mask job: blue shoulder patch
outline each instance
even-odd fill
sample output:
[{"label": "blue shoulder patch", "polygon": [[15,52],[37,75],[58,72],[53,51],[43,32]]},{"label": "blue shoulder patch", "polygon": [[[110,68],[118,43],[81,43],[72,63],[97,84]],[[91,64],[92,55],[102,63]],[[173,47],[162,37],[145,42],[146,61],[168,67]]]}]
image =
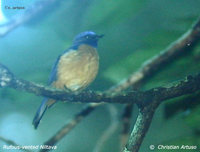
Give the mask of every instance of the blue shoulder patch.
[{"label": "blue shoulder patch", "polygon": [[76,45],[71,46],[68,50],[74,49],[72,50],[77,50],[80,45],[74,44]]}]

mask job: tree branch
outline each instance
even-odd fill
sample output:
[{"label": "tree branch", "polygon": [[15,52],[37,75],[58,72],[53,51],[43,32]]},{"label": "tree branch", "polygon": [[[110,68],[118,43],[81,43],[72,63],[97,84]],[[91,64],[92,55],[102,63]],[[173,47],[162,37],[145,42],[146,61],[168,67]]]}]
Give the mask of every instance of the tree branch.
[{"label": "tree branch", "polygon": [[196,22],[192,27],[192,28],[187,31],[184,35],[170,45],[164,50],[162,51],[157,55],[145,62],[141,68],[136,72],[135,72],[132,74],[127,78],[123,80],[118,84],[110,89],[110,92],[116,91],[114,92],[119,92],[128,88],[132,85],[135,85],[139,83],[145,79],[152,75],[167,63],[172,61],[173,60],[177,57],[183,55],[184,52],[186,51],[190,51],[192,47],[194,47],[197,42],[199,42],[200,34],[200,17]]},{"label": "tree branch", "polygon": [[[71,120],[65,125],[52,137],[47,141],[43,144],[46,145],[52,146],[54,145],[59,141],[70,131],[85,117],[94,110],[95,107],[99,105],[97,104],[90,104],[90,108],[87,107],[85,108],[80,112],[74,116],[75,117],[71,119],[73,120]],[[51,149],[41,149],[40,152],[46,152],[50,150]]]},{"label": "tree branch", "polygon": [[143,108],[139,108],[139,115],[138,113],[137,119],[132,132],[129,139],[128,143],[125,148],[123,152],[138,152],[142,142],[150,126],[154,113],[156,109],[159,104],[160,103],[155,100],[154,102],[147,106]]},{"label": "tree branch", "polygon": [[[107,94],[115,92],[116,93],[129,87],[132,85],[142,81],[148,76],[152,75],[156,71],[167,62],[182,54],[183,51],[190,50],[190,48],[194,46],[199,39],[200,35],[200,19],[182,38],[178,40],[161,53],[150,60],[144,65],[138,71],[133,74],[127,79],[122,82],[105,93],[85,92],[77,95],[75,94],[71,94],[67,92],[53,89],[36,84],[29,82],[24,80],[18,79],[4,66],[0,64],[0,87],[11,87],[20,90],[24,90],[31,93],[35,93],[36,95],[40,95],[52,98],[58,100],[76,101],[87,102],[87,101],[101,103],[99,102],[120,103],[130,103],[130,98],[132,103],[136,103],[141,106],[143,106],[149,101],[153,101],[160,96],[160,101],[161,101],[178,96],[185,94],[192,93],[188,88],[189,88],[187,81],[183,81],[185,82],[178,84],[178,87],[174,86],[170,89],[174,89],[175,92],[170,92],[169,88],[164,87],[158,88],[153,89],[145,92],[131,92],[127,94],[123,95],[108,96]],[[198,76],[190,77],[192,81],[188,81],[194,85],[192,89],[194,92],[200,89],[195,85],[193,81],[198,82]],[[149,96],[151,100],[147,100]],[[160,95],[165,95],[164,98]],[[184,89],[185,86],[188,89]],[[90,104],[89,106],[86,108],[90,108]],[[142,97],[142,99],[138,99]],[[89,114],[90,112],[86,113]]]},{"label": "tree branch", "polygon": [[[88,105],[91,105],[89,106],[84,107],[84,108],[78,113],[65,125],[54,135],[48,140],[43,144],[46,145],[52,146],[56,144],[67,134],[82,120],[89,114],[98,106],[101,104],[96,103],[92,103]],[[50,149],[41,149],[40,152],[45,152],[50,151]]]},{"label": "tree branch", "polygon": [[5,86],[13,88],[21,91],[25,91],[30,93],[34,93],[36,95],[48,97],[57,100],[72,102],[93,103],[112,103],[129,104],[133,104],[135,103],[141,106],[145,106],[146,104],[155,100],[162,101],[184,95],[192,93],[199,90],[200,88],[200,74],[198,74],[194,76],[189,76],[183,80],[177,82],[172,84],[169,84],[170,87],[159,87],[155,88],[145,91],[131,91],[127,93],[112,95],[111,95],[104,93],[93,92],[93,91],[82,92],[78,94],[73,94],[65,91],[54,89],[33,83],[31,82],[16,78],[6,67],[0,64],[0,87],[5,87]]},{"label": "tree branch", "polygon": [[[173,60],[177,57],[181,56],[182,55],[184,51],[188,51],[192,49],[199,40],[200,30],[200,19],[198,19],[196,23],[192,26],[193,27],[187,31],[182,37],[173,43],[164,50],[158,55],[150,59],[136,72],[132,74],[126,79],[122,81],[118,84],[107,91],[109,93],[113,93],[113,92],[117,93],[133,85],[136,85],[149,76],[154,74],[155,73],[166,63]],[[89,105],[78,113],[79,115],[81,112],[88,111],[87,114],[88,115],[80,116],[81,120],[77,121],[76,117],[69,122],[69,124],[75,122],[73,126],[74,127],[84,118],[91,113],[94,109],[95,108],[101,105],[97,103],[95,107],[92,107],[96,104],[87,104]],[[70,131],[70,127],[68,128],[68,124],[67,123],[64,127],[59,130],[60,133],[63,130],[68,129],[68,131],[65,135],[61,136],[63,137]],[[143,74],[144,71],[149,71],[149,74]],[[50,144],[55,145],[58,141],[54,142],[56,143],[52,143]],[[51,138],[56,138],[56,133],[55,135]],[[167,54],[165,58],[162,57],[166,54]],[[162,58],[165,60],[160,60],[160,58]],[[144,70],[144,69],[148,69],[149,70]],[[51,141],[51,140],[52,139],[48,140]],[[48,142],[49,141],[45,142],[48,143]],[[187,43],[190,42],[192,43]],[[159,61],[158,63],[156,62]],[[159,65],[161,64],[162,66]]]},{"label": "tree branch", "polygon": [[[200,85],[200,73],[194,77],[188,76],[185,80],[181,81],[179,81],[179,83],[173,85],[166,90],[162,88],[155,89],[160,92],[159,95],[152,100],[153,99],[148,100],[150,101],[149,104],[146,104],[146,103],[141,106],[142,105],[138,104],[139,108],[139,113],[135,124],[132,132],[129,139],[128,143],[125,148],[123,152],[138,152],[142,142],[149,128],[155,111],[159,104],[163,101],[174,97],[175,93],[177,95],[179,94],[186,93],[186,90],[190,90],[192,94],[193,93],[195,92],[194,89],[188,82],[192,79],[199,79],[197,83],[197,85]],[[154,92],[156,90],[154,89],[150,90],[149,91],[150,95],[152,92],[150,91],[152,91],[156,94],[158,94]],[[184,84],[188,83],[185,85]]]},{"label": "tree branch", "polygon": [[121,142],[120,149],[123,150],[125,145],[126,145],[127,141],[129,137],[130,128],[131,124],[133,108],[134,105],[133,104],[129,104],[127,105],[126,105],[123,112],[124,112],[122,116],[122,120],[121,120],[123,125],[122,126],[121,136],[120,141]]},{"label": "tree branch", "polygon": [[110,104],[105,107],[108,109],[108,110],[110,114],[110,121],[109,121],[110,123],[108,128],[106,128],[106,129],[101,135],[98,140],[94,149],[92,152],[101,152],[105,146],[104,146],[113,133],[115,132],[118,127],[119,121],[117,115],[118,115],[118,111],[117,111],[116,107],[113,106],[115,105]]},{"label": "tree branch", "polygon": [[[131,76],[130,76],[111,89],[111,91],[120,91],[122,88],[123,90],[128,88],[130,84],[133,84],[135,86],[141,82],[143,80],[152,75],[162,67],[163,67],[163,65],[171,60],[173,60],[177,57],[182,55],[184,53],[183,52],[191,50],[191,48],[187,48],[187,46],[190,47],[194,47],[195,45],[199,40],[199,35],[200,19],[197,20],[197,21],[190,30],[186,33],[179,39],[173,43],[167,48],[164,50],[158,55],[146,62],[141,68],[138,72],[138,74],[136,71],[135,75],[138,75],[138,77],[134,77],[134,72]],[[127,121],[124,121],[123,127],[124,131],[126,128],[126,132],[126,133],[122,133],[122,137],[121,139],[122,145],[126,143],[128,136],[129,130],[130,124],[129,120],[130,122],[131,115],[128,120],[127,118]],[[124,110],[126,113],[126,111],[129,106],[130,105],[127,105]],[[155,67],[154,69],[151,67]]]}]

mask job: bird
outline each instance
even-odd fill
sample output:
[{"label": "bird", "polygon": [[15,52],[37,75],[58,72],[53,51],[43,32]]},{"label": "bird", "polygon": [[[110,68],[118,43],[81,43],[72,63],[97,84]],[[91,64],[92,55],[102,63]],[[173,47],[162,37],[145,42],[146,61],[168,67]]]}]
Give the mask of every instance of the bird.
[{"label": "bird", "polygon": [[[53,67],[52,68],[48,83],[49,86],[59,89],[67,89],[68,91],[75,92],[80,92],[86,88],[87,88],[89,84],[91,84],[96,77],[99,67],[99,56],[97,50],[98,43],[99,39],[103,37],[105,35],[97,35],[95,32],[91,31],[86,31],[77,35],[74,39],[71,46],[60,55],[58,56],[56,61]],[[56,101],[56,100],[45,97],[42,101],[42,102],[35,115],[32,123],[35,129],[37,129],[40,122],[43,116],[47,109],[51,107]]]}]

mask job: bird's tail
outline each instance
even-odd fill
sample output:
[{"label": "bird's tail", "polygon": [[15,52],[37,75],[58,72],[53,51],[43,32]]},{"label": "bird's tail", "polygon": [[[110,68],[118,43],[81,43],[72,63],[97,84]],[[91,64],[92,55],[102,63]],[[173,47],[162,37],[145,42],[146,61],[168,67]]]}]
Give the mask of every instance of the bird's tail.
[{"label": "bird's tail", "polygon": [[55,100],[50,99],[46,98],[44,98],[41,104],[36,113],[32,123],[33,124],[35,129],[37,129],[38,125],[39,125],[40,121],[42,118],[48,107],[52,106],[55,101]]}]

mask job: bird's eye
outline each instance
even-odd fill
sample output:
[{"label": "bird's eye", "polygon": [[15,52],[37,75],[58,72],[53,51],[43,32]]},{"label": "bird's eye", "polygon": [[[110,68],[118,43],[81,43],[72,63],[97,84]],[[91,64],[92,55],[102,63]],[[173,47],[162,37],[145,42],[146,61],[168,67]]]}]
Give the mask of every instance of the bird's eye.
[{"label": "bird's eye", "polygon": [[89,39],[89,36],[86,36],[86,39]]}]

